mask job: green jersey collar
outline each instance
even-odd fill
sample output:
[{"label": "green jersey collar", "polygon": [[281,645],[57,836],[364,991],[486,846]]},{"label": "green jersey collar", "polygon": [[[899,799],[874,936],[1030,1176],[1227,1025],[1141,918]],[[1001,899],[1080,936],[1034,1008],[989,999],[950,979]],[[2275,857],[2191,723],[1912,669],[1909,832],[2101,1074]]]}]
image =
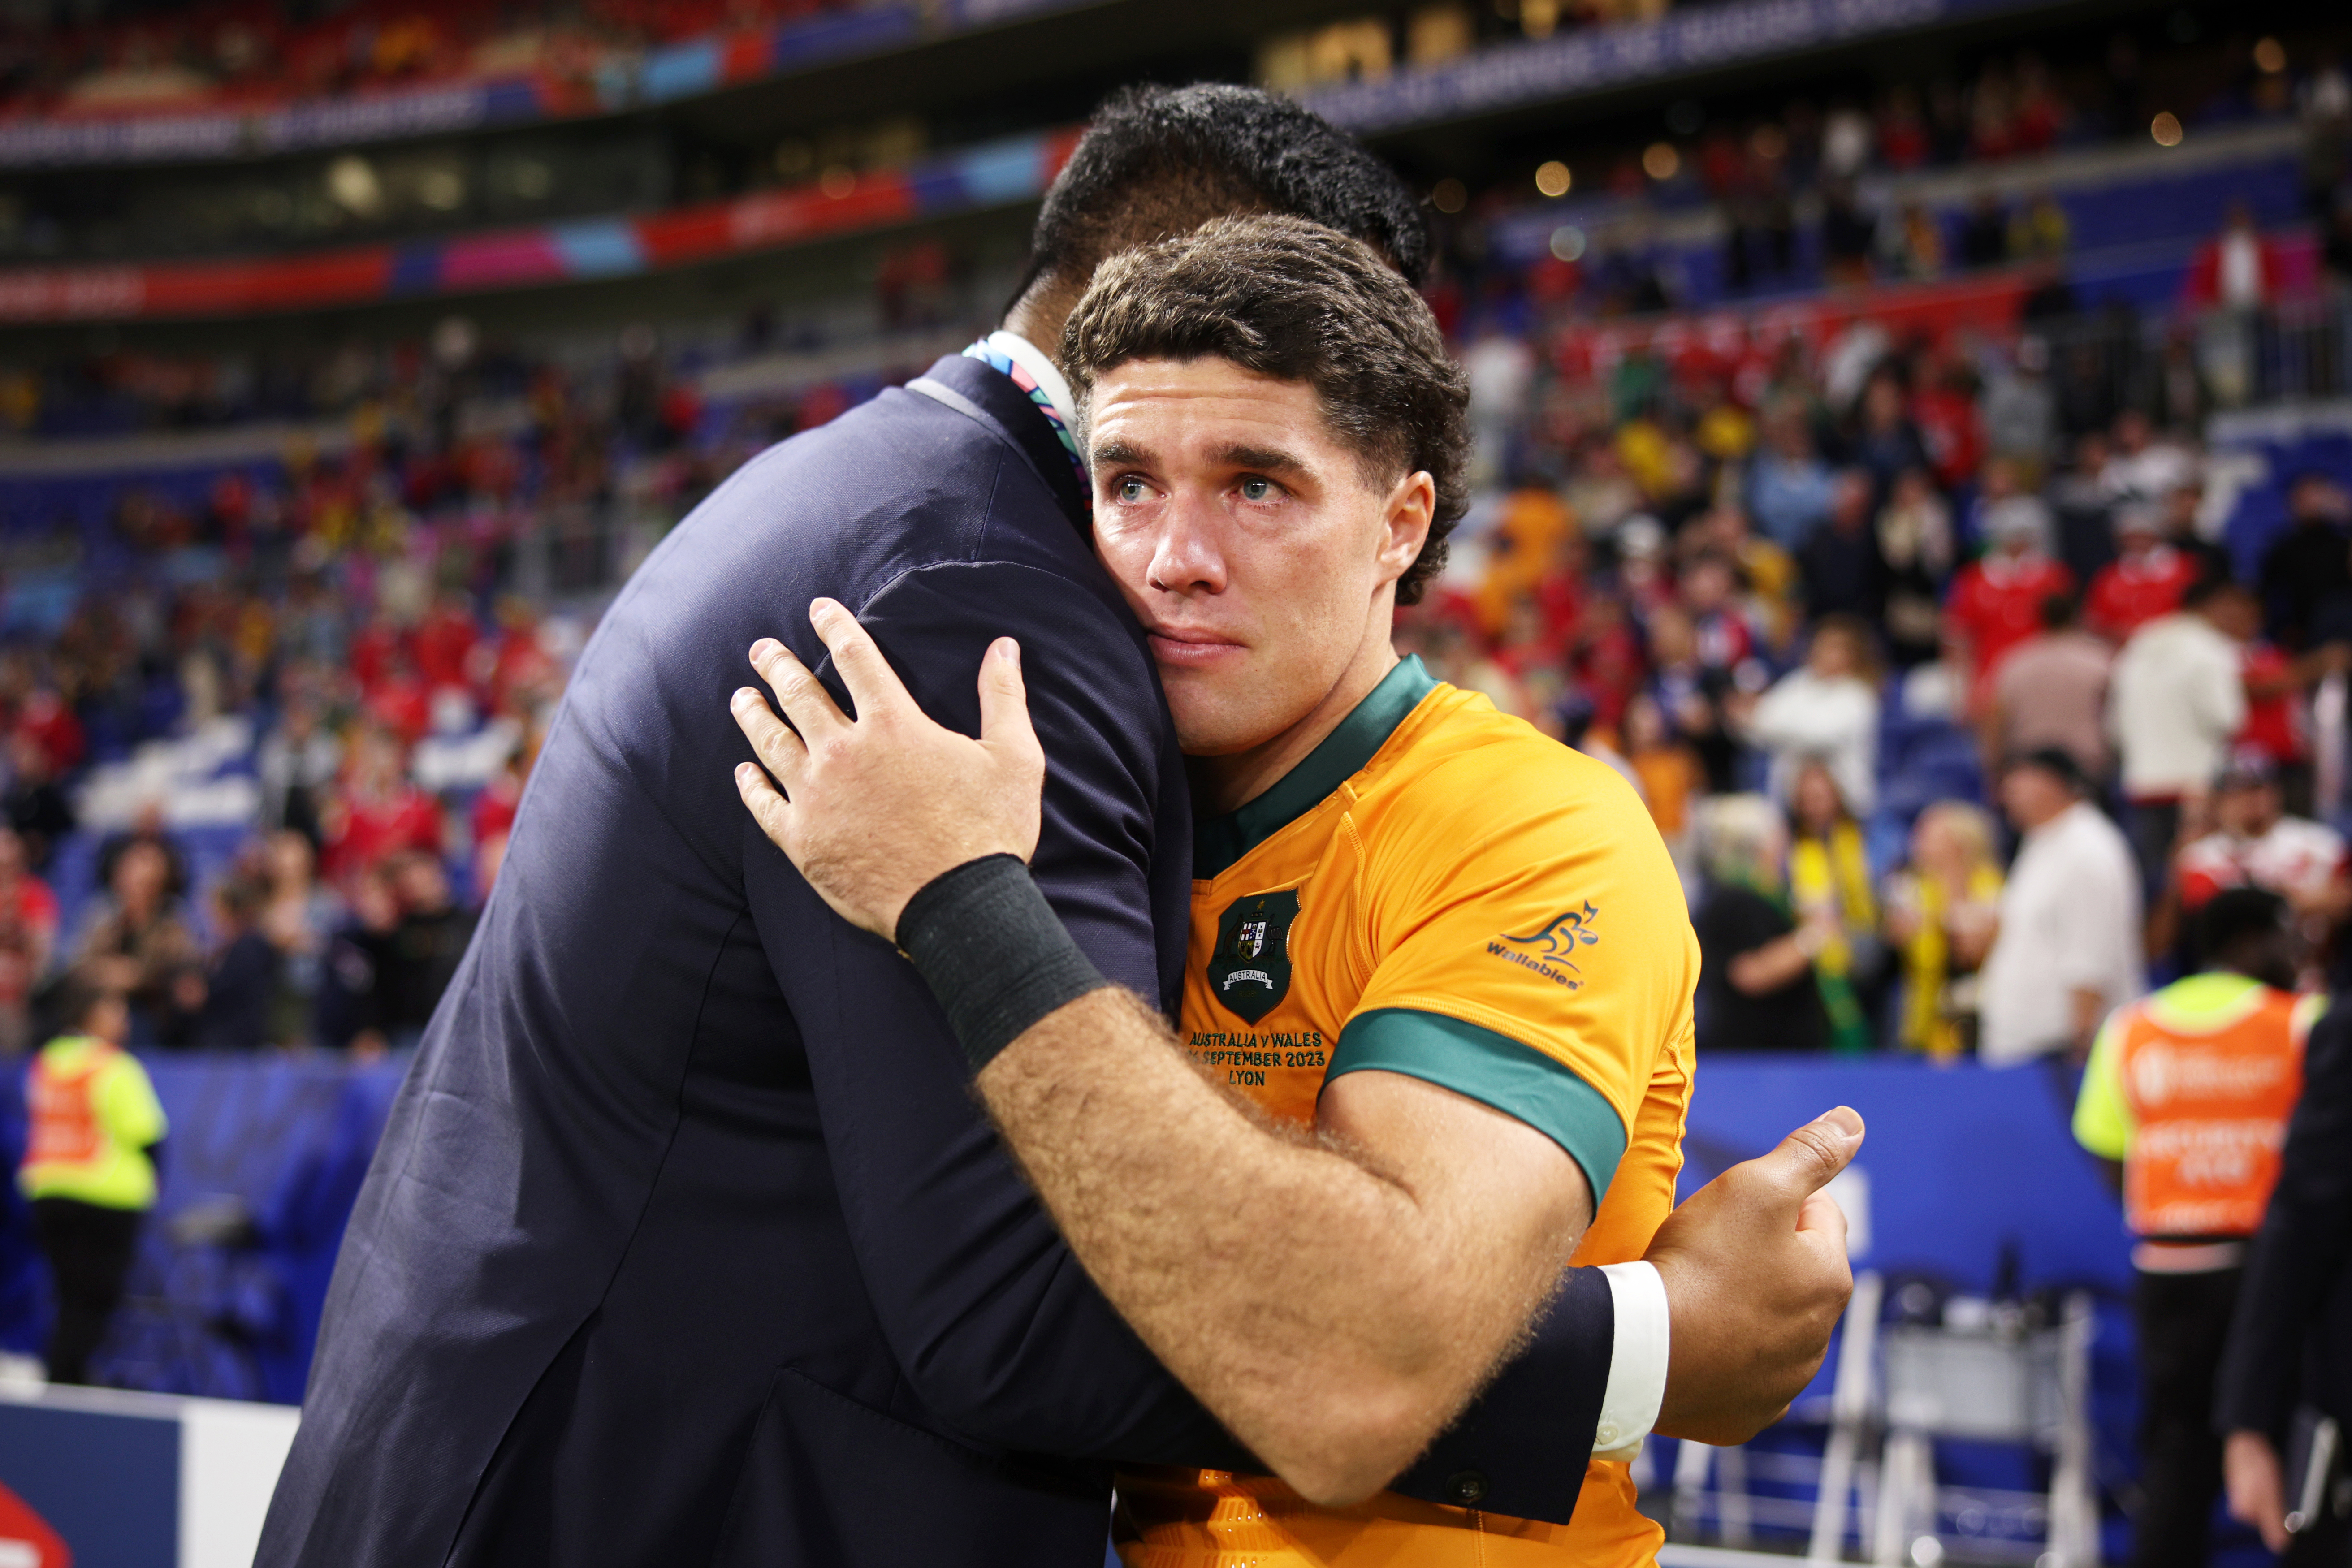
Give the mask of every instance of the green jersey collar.
[{"label": "green jersey collar", "polygon": [[1240,861],[1247,853],[1317,805],[1367,764],[1403,721],[1437,685],[1416,655],[1404,657],[1309,754],[1264,793],[1230,814],[1196,822],[1192,874],[1196,879],[1212,879]]}]

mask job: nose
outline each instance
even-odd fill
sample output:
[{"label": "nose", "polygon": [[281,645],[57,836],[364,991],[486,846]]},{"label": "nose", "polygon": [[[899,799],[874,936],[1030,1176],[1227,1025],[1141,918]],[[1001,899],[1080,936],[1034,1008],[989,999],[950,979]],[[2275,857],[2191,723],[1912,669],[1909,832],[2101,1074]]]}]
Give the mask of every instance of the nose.
[{"label": "nose", "polygon": [[1164,510],[1149,571],[1149,584],[1155,591],[1178,595],[1222,593],[1226,586],[1226,568],[1216,538],[1221,514],[1211,498],[1178,495]]}]

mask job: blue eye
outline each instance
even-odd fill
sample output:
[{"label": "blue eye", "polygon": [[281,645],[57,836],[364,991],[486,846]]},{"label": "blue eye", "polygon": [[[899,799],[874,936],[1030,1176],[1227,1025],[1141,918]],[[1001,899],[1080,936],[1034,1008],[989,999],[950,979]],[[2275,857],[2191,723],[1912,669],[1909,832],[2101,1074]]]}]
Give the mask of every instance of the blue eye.
[{"label": "blue eye", "polygon": [[1274,493],[1275,488],[1271,481],[1262,477],[1253,476],[1242,479],[1240,486],[1241,492],[1244,500],[1254,502],[1265,500]]},{"label": "blue eye", "polygon": [[1117,499],[1123,503],[1133,504],[1144,499],[1146,489],[1144,483],[1139,478],[1129,476],[1118,480],[1115,491]]}]

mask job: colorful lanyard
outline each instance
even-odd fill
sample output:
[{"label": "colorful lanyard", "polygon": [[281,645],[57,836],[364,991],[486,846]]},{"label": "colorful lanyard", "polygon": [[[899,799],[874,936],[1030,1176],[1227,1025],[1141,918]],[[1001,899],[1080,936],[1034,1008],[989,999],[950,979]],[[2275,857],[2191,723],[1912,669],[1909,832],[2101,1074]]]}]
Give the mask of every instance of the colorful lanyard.
[{"label": "colorful lanyard", "polygon": [[1050,425],[1070,461],[1083,494],[1091,497],[1090,481],[1076,441],[1047,393],[1030,373],[983,338],[963,350],[964,356],[980,360],[1006,374],[1029,398]]}]

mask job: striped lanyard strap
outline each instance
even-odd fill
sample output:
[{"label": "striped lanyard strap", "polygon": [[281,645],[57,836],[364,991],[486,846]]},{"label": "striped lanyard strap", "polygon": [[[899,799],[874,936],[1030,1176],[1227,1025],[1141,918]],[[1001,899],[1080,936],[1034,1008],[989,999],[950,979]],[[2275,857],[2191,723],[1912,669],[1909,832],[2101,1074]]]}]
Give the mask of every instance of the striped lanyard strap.
[{"label": "striped lanyard strap", "polygon": [[984,338],[963,350],[963,356],[984,362],[1005,374],[1024,393],[1051,426],[1074,468],[1082,494],[1091,496],[1090,481],[1075,438],[1047,392],[1026,369]]}]

